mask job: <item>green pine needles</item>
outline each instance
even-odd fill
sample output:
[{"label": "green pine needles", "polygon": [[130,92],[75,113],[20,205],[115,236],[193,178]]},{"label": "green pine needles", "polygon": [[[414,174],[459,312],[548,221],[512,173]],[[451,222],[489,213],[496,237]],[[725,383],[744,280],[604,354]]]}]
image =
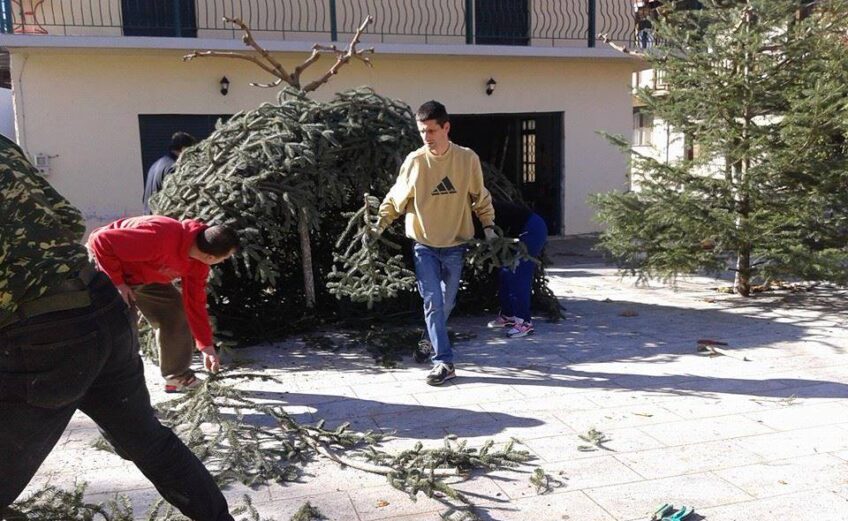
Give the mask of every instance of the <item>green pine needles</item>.
[{"label": "green pine needles", "polygon": [[[410,449],[393,454],[381,449],[382,435],[371,431],[361,432],[352,431],[348,422],[328,429],[323,419],[314,424],[300,423],[278,405],[267,403],[261,392],[253,393],[239,389],[233,382],[244,381],[272,381],[268,376],[247,373],[225,372],[208,376],[202,385],[181,396],[157,405],[161,420],[175,431],[198,456],[222,486],[237,482],[250,486],[297,480],[302,473],[302,465],[318,457],[325,458],[342,466],[384,476],[393,487],[405,492],[414,500],[421,494],[444,501],[468,520],[473,513],[473,501],[454,488],[453,484],[468,478],[474,473],[516,468],[531,460],[529,452],[515,448],[516,440],[511,440],[498,449],[490,440],[477,449],[451,435],[446,438],[442,447],[426,450],[419,441]],[[150,521],[160,521],[157,516],[175,516],[172,508],[160,503],[154,506]],[[81,502],[82,490],[78,494]]]},{"label": "green pine needles", "polygon": [[[117,495],[111,500],[95,503],[87,502],[84,498],[88,483],[77,483],[73,491],[68,491],[52,486],[45,486],[4,510],[0,509],[0,518],[4,521],[133,521],[137,519],[130,499],[124,495]],[[149,509],[144,521],[191,521],[180,513],[172,506],[160,499]],[[244,495],[241,504],[234,507],[231,512],[237,521],[274,521],[274,518],[261,518],[248,495]]]},{"label": "green pine needles", "polygon": [[0,520],[9,521],[134,521],[132,506],[126,497],[117,497],[113,500],[101,503],[92,503],[85,501],[84,497],[87,486],[85,483],[77,483],[74,491],[66,491],[53,486],[46,486],[34,492],[26,498],[15,503],[5,510],[0,509]]},{"label": "green pine needles", "polygon": [[[405,266],[400,244],[382,234],[375,233],[379,217],[378,210],[380,202],[376,197],[365,194],[365,203],[357,212],[345,215],[349,217],[348,225],[336,243],[336,248],[341,249],[348,240],[348,244],[343,252],[334,254],[334,264],[332,270],[327,276],[327,289],[338,298],[349,298],[352,302],[365,303],[368,309],[372,309],[375,302],[396,297],[401,291],[412,291],[415,287],[415,273]],[[341,269],[337,269],[337,264],[341,264]]]},{"label": "green pine needles", "polygon": [[[632,191],[604,194],[594,198],[600,220],[608,226],[601,243],[624,270],[645,277],[672,279],[680,273],[733,271],[735,292],[748,296],[754,283],[781,280],[823,280],[842,283],[848,281],[846,238],[848,234],[848,61],[844,37],[848,28],[848,1],[826,0],[804,7],[796,0],[703,0],[703,9],[689,9],[682,3],[668,2],[653,24],[657,45],[644,51],[647,63],[663,76],[656,86],[640,89],[637,95],[646,110],[653,114],[657,130],[671,133],[673,143],[689,150],[678,159],[667,162],[660,151],[644,147],[632,148]],[[620,137],[611,140],[631,154],[631,143]]]}]

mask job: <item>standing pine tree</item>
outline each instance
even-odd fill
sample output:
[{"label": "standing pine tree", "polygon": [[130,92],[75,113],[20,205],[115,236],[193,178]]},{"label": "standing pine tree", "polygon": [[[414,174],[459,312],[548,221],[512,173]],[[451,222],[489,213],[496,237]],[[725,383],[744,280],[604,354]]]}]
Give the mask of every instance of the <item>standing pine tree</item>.
[{"label": "standing pine tree", "polygon": [[[696,144],[699,153],[669,163],[633,151],[632,192],[601,194],[594,199],[600,218],[608,227],[600,242],[624,268],[643,277],[671,278],[678,274],[703,270],[716,273],[729,268],[735,271],[734,291],[747,297],[753,283],[790,276],[816,280],[844,281],[848,252],[845,247],[846,217],[848,213],[846,126],[848,91],[845,36],[848,29],[848,3],[844,0],[703,0],[695,10],[685,2],[668,2],[653,24],[656,46],[643,53],[648,65],[665,73],[662,91],[643,87],[637,95],[655,117]],[[622,138],[610,139],[629,152],[630,144]]]}]

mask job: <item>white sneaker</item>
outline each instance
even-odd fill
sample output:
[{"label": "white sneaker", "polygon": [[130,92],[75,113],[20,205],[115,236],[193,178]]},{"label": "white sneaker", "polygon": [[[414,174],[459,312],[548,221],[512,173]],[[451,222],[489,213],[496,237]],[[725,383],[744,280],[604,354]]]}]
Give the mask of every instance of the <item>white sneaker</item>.
[{"label": "white sneaker", "polygon": [[516,320],[516,317],[509,317],[499,314],[497,318],[487,323],[487,327],[492,328],[496,328],[509,327],[513,326]]},{"label": "white sneaker", "polygon": [[507,332],[507,336],[510,338],[517,338],[526,336],[534,333],[534,328],[532,322],[527,321],[523,321],[515,324]]}]

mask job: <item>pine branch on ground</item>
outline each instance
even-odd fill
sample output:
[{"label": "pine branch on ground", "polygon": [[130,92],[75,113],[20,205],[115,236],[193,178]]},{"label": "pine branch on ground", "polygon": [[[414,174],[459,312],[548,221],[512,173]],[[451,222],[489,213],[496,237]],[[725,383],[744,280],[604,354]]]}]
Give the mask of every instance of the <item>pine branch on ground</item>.
[{"label": "pine branch on ground", "polygon": [[501,449],[493,450],[494,442],[489,440],[479,449],[468,447],[466,441],[454,441],[456,436],[445,437],[443,448],[424,449],[420,441],[411,449],[395,454],[391,454],[371,446],[363,453],[366,459],[380,466],[382,470],[373,472],[385,474],[389,483],[395,488],[408,494],[414,502],[419,492],[428,497],[446,497],[470,507],[474,504],[464,495],[449,485],[445,478],[450,477],[466,477],[476,470],[488,471],[514,468],[532,459],[528,451],[514,449],[515,440],[508,441]]},{"label": "pine branch on ground", "polygon": [[138,338],[140,351],[142,356],[156,365],[159,366],[159,351],[155,331],[143,317],[139,317],[137,322]]},{"label": "pine branch on ground", "polygon": [[[84,500],[87,483],[77,483],[73,491],[66,491],[53,486],[46,486],[34,492],[25,499],[15,503],[5,511],[0,510],[0,518],[4,521],[134,521],[135,517],[131,501],[126,495],[116,495],[114,499],[99,503],[89,503]],[[160,498],[149,510],[145,521],[191,521],[180,513],[172,506]],[[241,504],[233,508],[231,512],[237,521],[275,521],[271,518],[260,518],[249,496],[245,495]]]},{"label": "pine branch on ground", "polygon": [[246,392],[238,389],[227,381],[259,380],[281,382],[267,375],[224,371],[214,375],[209,375],[200,386],[179,397],[156,405],[161,421],[172,428],[207,466],[221,485],[237,482],[250,486],[256,486],[270,482],[283,482],[296,480],[300,474],[298,467],[288,463],[301,460],[305,457],[301,449],[276,428],[253,423],[248,420],[248,415],[265,415],[265,407],[248,398]]},{"label": "pine branch on ground", "polygon": [[[414,501],[419,493],[445,501],[453,500],[463,505],[463,511],[468,511],[473,504],[447,482],[448,478],[465,479],[475,471],[488,472],[494,470],[513,468],[529,461],[531,457],[527,451],[514,449],[514,439],[495,451],[491,440],[478,449],[468,447],[466,442],[457,442],[454,437],[447,437],[442,448],[425,449],[419,442],[411,449],[392,454],[378,448],[383,436],[372,431],[360,432],[351,431],[347,422],[328,430],[323,420],[313,424],[300,424],[281,407],[256,402],[245,392],[223,382],[231,379],[270,378],[264,375],[226,374],[211,376],[199,387],[182,396],[159,405],[163,422],[170,425],[202,459],[221,483],[240,481],[251,486],[290,479],[293,466],[285,462],[303,463],[317,456],[324,457],[341,465],[385,476],[392,486],[407,493]],[[260,416],[259,425],[250,422],[248,411]]]},{"label": "pine branch on ground", "polygon": [[[149,510],[145,521],[193,521],[180,513],[171,505],[164,501],[161,497]],[[230,513],[234,517],[235,521],[275,521],[274,518],[262,518],[254,506],[250,497],[245,494],[242,498],[242,502],[238,505],[232,508]]]},{"label": "pine branch on ground", "polygon": [[578,451],[585,452],[594,451],[600,448],[606,450],[612,450],[605,446],[605,444],[612,440],[604,433],[593,428],[583,434],[579,434],[578,437],[582,440],[590,444],[591,445],[578,445]]},{"label": "pine branch on ground", "polygon": [[53,486],[47,486],[35,491],[28,497],[13,504],[5,510],[0,509],[0,519],[7,521],[95,521],[99,520],[108,521],[134,521],[132,505],[124,495],[103,503],[89,503],[84,500],[85,491],[87,487],[87,483],[77,483],[74,491],[66,491]]},{"label": "pine branch on ground", "polygon": [[307,501],[290,519],[290,521],[319,521],[327,519],[318,509],[314,507]]},{"label": "pine branch on ground", "polygon": [[561,480],[554,477],[547,473],[540,467],[535,469],[530,478],[530,482],[535,488],[537,493],[542,495],[551,492],[557,488],[564,487],[565,483]]}]

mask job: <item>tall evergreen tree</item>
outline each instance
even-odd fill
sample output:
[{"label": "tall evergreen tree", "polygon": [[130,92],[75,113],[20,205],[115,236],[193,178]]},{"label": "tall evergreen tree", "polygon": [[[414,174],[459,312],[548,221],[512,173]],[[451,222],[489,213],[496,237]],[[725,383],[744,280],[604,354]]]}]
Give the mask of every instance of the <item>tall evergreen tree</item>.
[{"label": "tall evergreen tree", "polygon": [[[787,277],[845,282],[846,278],[846,216],[848,211],[846,125],[848,90],[845,35],[848,30],[847,0],[704,0],[700,9],[669,1],[654,24],[656,46],[644,52],[648,64],[665,75],[662,91],[643,87],[637,95],[655,117],[698,144],[698,155],[669,163],[633,152],[633,191],[595,196],[600,220],[608,226],[601,243],[625,269],[644,277],[670,278],[686,272],[735,270],[734,290],[747,297],[753,283]],[[611,139],[630,153],[630,144],[621,137]]]}]

